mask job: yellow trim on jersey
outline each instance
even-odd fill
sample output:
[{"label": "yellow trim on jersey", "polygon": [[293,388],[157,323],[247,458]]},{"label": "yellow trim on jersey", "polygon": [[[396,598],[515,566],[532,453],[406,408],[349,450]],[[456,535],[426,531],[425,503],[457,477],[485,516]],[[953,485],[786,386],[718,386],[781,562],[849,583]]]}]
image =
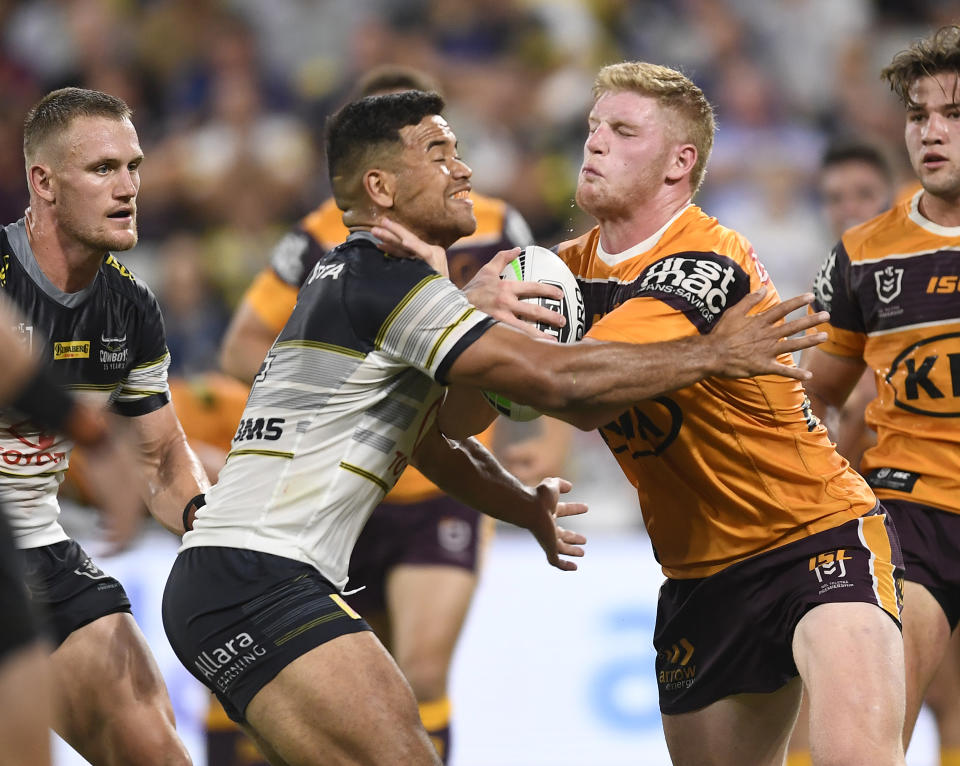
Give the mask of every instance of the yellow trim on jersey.
[{"label": "yellow trim on jersey", "polygon": [[441,334],[431,350],[426,362],[427,369],[432,367],[435,358],[443,344],[454,329],[462,323],[474,313],[475,309],[471,307],[464,312],[460,317]]},{"label": "yellow trim on jersey", "polygon": [[422,289],[431,282],[443,278],[438,274],[433,274],[423,279],[408,292],[401,301],[397,304],[386,318],[380,328],[374,340],[375,346],[379,350],[382,346],[383,341],[393,322],[396,318]]},{"label": "yellow trim on jersey", "polygon": [[366,355],[362,352],[344,347],[322,342],[301,339],[284,341],[277,343],[275,348],[305,348],[326,351],[355,358],[363,359]]},{"label": "yellow trim on jersey", "polygon": [[146,370],[161,365],[171,357],[168,350],[162,356],[144,363],[135,367],[131,368],[131,372]]},{"label": "yellow trim on jersey", "polygon": [[289,452],[284,452],[267,450],[251,449],[232,450],[227,456],[227,459],[237,456],[248,455],[258,455],[268,457],[275,457],[285,459],[293,459],[295,453]]},{"label": "yellow trim on jersey", "polygon": [[389,487],[385,481],[379,477],[364,469],[344,462],[340,462],[339,467],[362,477],[370,481],[380,487],[385,494],[389,491]]},{"label": "yellow trim on jersey", "polygon": [[78,383],[76,384],[65,384],[63,388],[73,391],[112,391],[117,387],[116,383],[101,384],[85,383]]}]

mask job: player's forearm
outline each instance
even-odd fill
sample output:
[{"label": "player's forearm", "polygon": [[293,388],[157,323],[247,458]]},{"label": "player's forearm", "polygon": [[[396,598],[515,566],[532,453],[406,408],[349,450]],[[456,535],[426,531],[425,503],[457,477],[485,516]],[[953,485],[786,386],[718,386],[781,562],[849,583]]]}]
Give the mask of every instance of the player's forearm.
[{"label": "player's forearm", "polygon": [[584,410],[620,408],[684,387],[713,374],[719,369],[711,343],[705,337],[697,336],[661,343],[640,345],[624,343],[584,343],[571,346],[552,346],[553,351],[530,360],[529,377],[512,386],[507,382],[506,388],[490,387],[516,401],[559,416]]},{"label": "player's forearm", "polygon": [[426,438],[414,458],[414,465],[447,494],[485,514],[528,530],[540,516],[536,493],[503,468],[493,455],[476,439],[471,438],[460,441],[447,440],[434,428],[432,433]]},{"label": "player's forearm", "polygon": [[153,459],[146,458],[146,504],[152,516],[167,529],[178,535],[184,534],[183,517],[184,507],[190,499],[206,491],[210,486],[201,463],[184,438],[172,438]]}]

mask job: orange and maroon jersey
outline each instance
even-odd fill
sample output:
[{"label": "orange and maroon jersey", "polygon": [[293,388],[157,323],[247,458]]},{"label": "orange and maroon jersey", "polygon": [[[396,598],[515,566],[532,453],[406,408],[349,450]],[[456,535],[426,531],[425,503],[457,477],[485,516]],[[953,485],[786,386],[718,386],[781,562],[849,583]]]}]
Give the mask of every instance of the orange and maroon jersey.
[{"label": "orange and maroon jersey", "polygon": [[[835,450],[823,427],[812,414],[800,382],[780,375],[735,380],[710,378],[666,395],[639,403],[599,430],[630,481],[637,489],[644,520],[659,562],[668,578],[691,578],[709,576],[739,561],[859,517],[873,509],[877,501],[864,481]],[[769,279],[748,241],[691,204],[647,240],[618,255],[603,252],[597,228],[578,239],[562,243],[557,250],[576,275],[583,291],[590,338],[647,344],[710,331],[725,310]],[[772,285],[759,310],[775,304],[778,298]],[[780,361],[793,364],[788,354]]]},{"label": "orange and maroon jersey", "polygon": [[[342,222],[342,212],[332,198],[306,216],[295,230],[287,234],[277,245],[272,253],[269,266],[258,274],[242,299],[252,308],[260,319],[277,334],[282,330],[294,308],[299,290],[316,263],[327,251],[345,241],[349,232]],[[526,222],[519,213],[504,201],[472,193],[477,229],[472,235],[460,239],[446,251],[451,281],[461,287],[499,251],[533,243],[533,237]],[[386,499],[395,503],[413,503],[440,494],[440,490],[417,470],[411,466],[403,474]],[[489,430],[480,440],[489,447]]]},{"label": "orange and maroon jersey", "polygon": [[878,432],[877,444],[865,452],[861,467],[879,498],[905,499],[960,514],[960,227],[944,227],[927,220],[918,210],[919,192],[879,216],[847,232],[822,265],[815,283],[816,307],[831,311],[827,341],[819,347],[827,352],[850,358],[862,358],[874,372],[879,395],[866,407],[866,422]]}]

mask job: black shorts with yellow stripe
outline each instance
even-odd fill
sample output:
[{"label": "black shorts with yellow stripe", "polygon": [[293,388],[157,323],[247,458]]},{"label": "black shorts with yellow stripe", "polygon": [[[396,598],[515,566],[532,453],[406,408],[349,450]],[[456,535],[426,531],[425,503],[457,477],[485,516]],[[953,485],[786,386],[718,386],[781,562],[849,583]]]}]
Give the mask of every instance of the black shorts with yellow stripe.
[{"label": "black shorts with yellow stripe", "polygon": [[698,710],[728,696],[741,693],[765,693],[774,692],[799,674],[792,653],[793,634],[799,621],[810,609],[825,603],[864,602],[877,605],[899,625],[902,602],[903,561],[895,527],[881,505],[870,514],[737,563],[709,577],[685,580],[667,580],[660,589],[654,640],[660,707],[663,714],[678,714]]},{"label": "black shorts with yellow stripe", "polygon": [[251,699],[287,665],[314,648],[341,635],[369,630],[368,624],[341,599],[335,587],[314,568],[296,560],[255,551],[223,547],[197,547],[183,550],[175,561],[164,591],[162,610],[164,628],[178,658],[196,678],[213,691],[232,720],[243,724],[245,710]]}]

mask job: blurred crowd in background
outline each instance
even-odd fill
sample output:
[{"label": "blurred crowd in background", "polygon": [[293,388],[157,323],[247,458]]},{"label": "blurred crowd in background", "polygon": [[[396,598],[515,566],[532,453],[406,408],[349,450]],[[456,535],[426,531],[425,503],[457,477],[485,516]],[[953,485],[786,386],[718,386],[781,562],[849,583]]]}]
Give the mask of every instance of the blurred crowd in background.
[{"label": "blurred crowd in background", "polygon": [[957,22],[957,2],[944,0],[551,0],[0,0],[0,217],[4,223],[20,218],[27,203],[21,147],[23,115],[48,90],[69,84],[98,89],[122,97],[131,105],[145,155],[138,213],[142,244],[121,259],[152,286],[163,306],[175,375],[213,368],[221,334],[236,302],[282,233],[329,194],[322,142],[324,118],[346,100],[359,76],[378,64],[401,62],[436,76],[448,101],[447,116],[459,137],[462,157],[473,167],[475,189],[507,199],[527,218],[540,244],[550,245],[584,231],[590,224],[572,203],[593,77],[600,65],[622,59],[649,60],[681,69],[699,84],[716,107],[719,131],[698,205],[748,236],[784,295],[806,290],[832,239],[819,213],[814,182],[823,149],[835,137],[872,141],[885,152],[904,182],[910,176],[902,143],[903,112],[878,75],[894,53],[938,25]]}]

